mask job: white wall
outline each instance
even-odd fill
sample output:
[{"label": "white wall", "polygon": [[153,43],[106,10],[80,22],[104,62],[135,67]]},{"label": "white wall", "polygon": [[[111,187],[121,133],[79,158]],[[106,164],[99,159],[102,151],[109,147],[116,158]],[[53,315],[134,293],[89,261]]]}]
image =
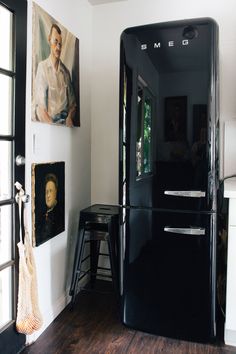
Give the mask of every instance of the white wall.
[{"label": "white wall", "polygon": [[[28,0],[28,44],[27,61],[26,140],[26,190],[31,195],[31,163],[58,161],[65,161],[65,231],[42,245],[35,248],[35,253],[38,277],[39,301],[44,320],[44,327],[33,336],[36,338],[62,310],[68,300],[68,293],[73,263],[73,250],[80,210],[90,204],[91,196],[91,132],[90,85],[92,17],[92,6],[85,0],[70,0],[69,2],[53,0],[38,0],[37,4],[39,5],[63,25],[79,39],[80,51],[80,98],[81,128],[69,128],[33,122],[31,120],[31,74],[32,44],[32,1]],[[28,204],[28,212],[29,226],[31,223],[31,206]],[[35,339],[30,337],[29,341]]]},{"label": "white wall", "polygon": [[212,17],[218,22],[220,35],[220,110],[221,132],[221,162],[223,144],[222,140],[223,122],[227,120],[236,118],[236,72],[235,68],[236,58],[236,48],[235,44],[236,34],[236,23],[235,19],[236,7],[236,0],[228,0],[224,2],[220,0],[200,0],[196,1],[182,0],[128,0],[120,2],[95,6],[93,12],[93,44],[92,99],[92,179],[92,202],[118,203],[118,152],[119,100],[119,42],[121,32],[127,27],[144,24],[182,19],[202,17]]}]

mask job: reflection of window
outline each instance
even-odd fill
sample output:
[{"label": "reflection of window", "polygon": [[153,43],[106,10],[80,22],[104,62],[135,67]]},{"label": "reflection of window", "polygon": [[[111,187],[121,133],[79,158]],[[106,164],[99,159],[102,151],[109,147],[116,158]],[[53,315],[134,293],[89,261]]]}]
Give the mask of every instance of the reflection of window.
[{"label": "reflection of window", "polygon": [[137,123],[136,148],[136,176],[141,177],[152,172],[152,126],[153,104],[153,97],[151,93],[146,84],[139,76],[137,102],[138,106]]},{"label": "reflection of window", "polygon": [[123,69],[124,70],[123,77],[123,92],[122,96],[123,102],[123,108],[122,112],[123,116],[122,120],[120,121],[121,125],[121,131],[120,131],[122,139],[122,152],[121,150],[122,156],[122,173],[123,187],[120,191],[120,196],[124,205],[129,204],[129,196],[128,189],[129,187],[127,183],[127,171],[129,170],[130,156],[130,152],[128,147],[130,142],[130,132],[131,110],[131,104],[133,81],[133,74],[132,70],[125,61]]}]

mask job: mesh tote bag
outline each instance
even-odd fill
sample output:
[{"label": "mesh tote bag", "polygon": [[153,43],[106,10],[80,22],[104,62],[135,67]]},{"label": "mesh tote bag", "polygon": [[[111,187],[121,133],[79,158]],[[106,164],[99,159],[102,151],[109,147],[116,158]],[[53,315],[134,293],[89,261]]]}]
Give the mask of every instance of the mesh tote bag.
[{"label": "mesh tote bag", "polygon": [[20,242],[17,244],[19,252],[19,277],[18,300],[17,308],[16,329],[19,333],[27,334],[31,334],[41,328],[43,322],[38,303],[37,280],[36,271],[36,267],[34,259],[33,250],[27,227],[28,226],[24,225],[24,238],[23,240],[22,231],[21,219],[22,213],[22,205],[24,210],[23,214],[25,223],[26,218],[25,210],[23,202],[25,197],[24,191],[21,186],[17,181],[16,187],[19,191],[17,194],[16,198],[19,208],[20,232]]}]

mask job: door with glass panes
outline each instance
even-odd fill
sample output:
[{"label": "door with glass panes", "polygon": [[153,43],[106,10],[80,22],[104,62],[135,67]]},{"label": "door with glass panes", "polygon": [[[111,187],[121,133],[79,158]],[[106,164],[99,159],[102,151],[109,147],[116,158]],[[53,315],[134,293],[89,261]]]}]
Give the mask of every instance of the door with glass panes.
[{"label": "door with glass panes", "polygon": [[[19,224],[17,206],[15,202],[15,193],[14,182],[19,181],[24,187],[24,159],[20,159],[19,156],[24,157],[25,149],[25,92],[26,70],[26,36],[27,4],[27,0],[0,0],[0,114],[0,354],[17,353],[23,346],[25,342],[25,336],[17,333],[15,329],[16,308],[17,298],[18,259],[17,244],[19,240]],[[16,164],[17,156],[20,163]]]}]

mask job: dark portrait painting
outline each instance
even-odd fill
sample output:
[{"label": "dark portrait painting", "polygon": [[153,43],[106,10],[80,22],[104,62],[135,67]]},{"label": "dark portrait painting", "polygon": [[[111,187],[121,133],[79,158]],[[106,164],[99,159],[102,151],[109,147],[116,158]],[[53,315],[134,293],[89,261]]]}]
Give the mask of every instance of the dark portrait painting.
[{"label": "dark portrait painting", "polygon": [[33,3],[32,34],[32,120],[49,124],[53,124],[70,127],[80,126],[79,79],[79,39],[77,38],[55,19],[46,12],[37,4]]},{"label": "dark portrait painting", "polygon": [[53,163],[32,164],[32,222],[33,246],[38,246],[64,231],[65,229],[65,162],[55,162]]},{"label": "dark portrait painting", "polygon": [[187,141],[187,96],[177,96],[175,97],[166,97],[165,100],[165,141]]}]

